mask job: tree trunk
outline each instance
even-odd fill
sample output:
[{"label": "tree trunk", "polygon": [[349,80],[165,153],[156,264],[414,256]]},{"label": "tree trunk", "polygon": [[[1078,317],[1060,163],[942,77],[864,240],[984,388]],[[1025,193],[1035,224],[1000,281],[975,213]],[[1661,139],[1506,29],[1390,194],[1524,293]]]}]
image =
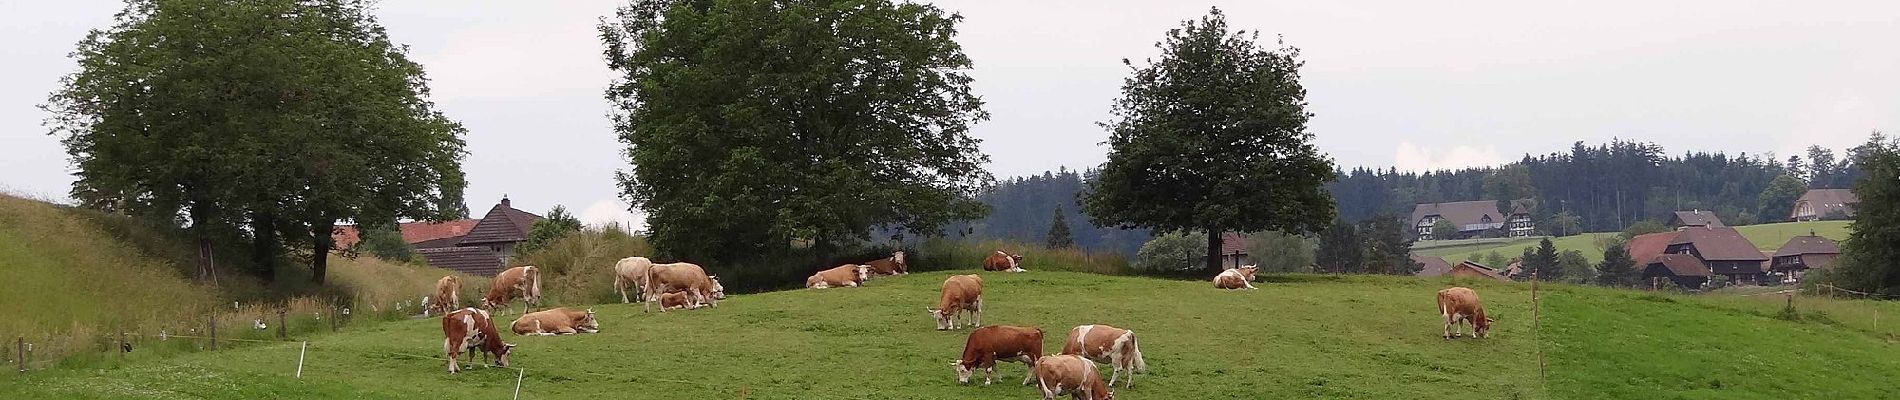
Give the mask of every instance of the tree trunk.
[{"label": "tree trunk", "polygon": [[313,253],[311,257],[312,282],[318,284],[324,283],[327,267],[327,257],[332,249],[332,236],[335,226],[335,219],[321,218],[312,224],[312,233]]},{"label": "tree trunk", "polygon": [[196,260],[198,273],[197,280],[201,283],[215,283],[215,250],[212,242],[209,221],[215,219],[215,213],[207,201],[192,200],[189,215],[192,221],[191,230],[195,237],[197,256]]},{"label": "tree trunk", "polygon": [[1221,234],[1222,230],[1217,228],[1208,228],[1207,238],[1208,238],[1205,264],[1205,269],[1214,273],[1218,273],[1222,270],[1221,249]]},{"label": "tree trunk", "polygon": [[253,217],[252,227],[253,235],[253,265],[258,275],[266,282],[273,281],[276,267],[278,243],[274,213],[266,211],[258,213]]}]

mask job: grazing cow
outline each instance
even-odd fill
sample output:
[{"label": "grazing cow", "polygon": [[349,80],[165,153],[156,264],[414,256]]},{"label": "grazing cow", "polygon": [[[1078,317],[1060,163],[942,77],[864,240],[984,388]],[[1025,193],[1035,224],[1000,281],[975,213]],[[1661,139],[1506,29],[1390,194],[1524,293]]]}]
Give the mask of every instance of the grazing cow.
[{"label": "grazing cow", "polygon": [[459,371],[457,359],[464,350],[474,353],[478,352],[493,356],[497,366],[508,367],[508,355],[515,345],[502,342],[487,311],[475,308],[466,308],[446,314],[443,318],[444,348],[448,362],[448,371],[453,374]]},{"label": "grazing cow", "polygon": [[1013,255],[1001,250],[997,250],[985,259],[983,267],[987,271],[1026,272],[1019,266],[1024,256],[1018,255]]},{"label": "grazing cow", "polygon": [[1255,279],[1255,274],[1257,271],[1257,266],[1251,265],[1235,268],[1227,269],[1215,277],[1213,281],[1216,289],[1258,289],[1249,283]]},{"label": "grazing cow", "polygon": [[512,331],[518,335],[553,335],[583,333],[597,333],[600,328],[592,310],[581,310],[563,307],[525,314],[512,323]]},{"label": "grazing cow", "polygon": [[939,302],[936,308],[927,309],[937,321],[937,330],[957,329],[954,319],[962,312],[966,311],[970,312],[970,326],[981,326],[981,310],[982,306],[981,295],[981,277],[977,275],[954,275],[947,278],[943,284]]},{"label": "grazing cow", "polygon": [[668,292],[660,296],[660,306],[663,310],[684,309],[699,308],[704,304],[694,304],[689,301],[689,297],[683,292]]},{"label": "grazing cow", "polygon": [[895,275],[908,274],[905,252],[901,251],[895,251],[891,257],[870,261],[864,264],[869,267],[871,273],[879,275]]},{"label": "grazing cow", "polygon": [[1080,325],[1071,330],[1060,354],[1081,356],[1097,362],[1109,363],[1113,369],[1109,386],[1113,385],[1118,377],[1125,371],[1129,379],[1124,387],[1132,387],[1132,375],[1137,371],[1145,371],[1145,364],[1133,331],[1106,325]]},{"label": "grazing cow", "polygon": [[1453,337],[1452,325],[1459,325],[1459,336],[1463,335],[1463,323],[1468,322],[1472,325],[1473,337],[1478,338],[1486,337],[1491,324],[1496,321],[1486,317],[1478,296],[1472,289],[1461,287],[1454,287],[1438,291],[1437,296],[1438,307],[1445,320],[1444,336],[1447,340]]},{"label": "grazing cow", "polygon": [[[650,259],[643,257],[628,257],[618,261],[614,267],[615,277],[614,285],[616,292],[620,294],[624,303],[630,303],[628,291],[645,288],[648,271],[654,263]],[[645,301],[644,293],[636,291],[635,296]]]},{"label": "grazing cow", "polygon": [[807,288],[820,289],[832,287],[860,287],[868,277],[870,267],[864,265],[846,264],[835,268],[820,271],[808,278],[807,283]]},{"label": "grazing cow", "polygon": [[1106,385],[1101,381],[1097,367],[1091,360],[1075,355],[1064,354],[1041,357],[1032,365],[1031,374],[1035,376],[1037,388],[1041,391],[1044,400],[1053,400],[1057,395],[1068,394],[1074,399],[1101,400],[1113,400],[1113,394],[1110,388],[1112,384]]},{"label": "grazing cow", "polygon": [[452,274],[441,278],[437,281],[435,294],[425,300],[425,316],[434,313],[446,314],[461,307],[459,296],[461,284],[458,278]]},{"label": "grazing cow", "polygon": [[[952,363],[958,375],[958,382],[966,385],[976,369],[984,369],[986,373],[984,384],[989,385],[993,382],[995,364],[999,361],[1012,361],[1021,362],[1028,366],[1034,366],[1037,359],[1041,357],[1043,331],[1036,327],[1027,327],[1001,325],[981,328],[971,331],[960,359]],[[1033,373],[1026,373],[1023,384],[1028,386],[1032,382]]]},{"label": "grazing cow", "polygon": [[[658,300],[659,295],[672,291],[684,291],[693,305],[706,304],[716,308],[716,300],[724,297],[723,288],[714,276],[707,275],[702,267],[689,263],[672,263],[668,264],[655,264],[649,267],[643,297],[643,311],[649,311],[653,303]],[[662,313],[667,310],[662,308]]]},{"label": "grazing cow", "polygon": [[524,301],[524,313],[533,305],[539,304],[540,290],[540,277],[538,268],[533,266],[521,266],[504,270],[494,278],[489,292],[484,299],[483,308],[505,310],[511,301],[518,296]]}]

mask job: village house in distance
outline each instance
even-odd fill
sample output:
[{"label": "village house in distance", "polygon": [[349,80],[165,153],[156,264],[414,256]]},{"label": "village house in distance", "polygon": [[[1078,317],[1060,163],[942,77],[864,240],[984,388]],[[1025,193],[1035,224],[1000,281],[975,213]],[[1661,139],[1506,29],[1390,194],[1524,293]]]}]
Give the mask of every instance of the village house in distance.
[{"label": "village house in distance", "polygon": [[[1527,237],[1535,234],[1536,228],[1525,200],[1511,200],[1508,214],[1498,208],[1499,202],[1492,200],[1480,200],[1440,203],[1417,204],[1410,218],[1414,225],[1418,240],[1446,240],[1482,237],[1495,230],[1497,236],[1510,237]],[[1459,231],[1454,237],[1437,238],[1432,228],[1440,221],[1447,221]]]},{"label": "village house in distance", "polygon": [[[404,241],[414,246],[429,265],[478,276],[493,277],[506,267],[508,259],[514,256],[515,247],[527,239],[534,223],[542,218],[535,214],[513,208],[511,201],[505,196],[480,219],[465,219],[441,222],[411,222],[399,224]],[[341,226],[334,237],[337,248],[348,248],[359,241],[359,234],[354,226]]]},{"label": "village house in distance", "polygon": [[1853,219],[1855,212],[1855,207],[1859,202],[1857,196],[1849,189],[1810,189],[1794,203],[1789,219],[1796,221],[1808,221]]}]

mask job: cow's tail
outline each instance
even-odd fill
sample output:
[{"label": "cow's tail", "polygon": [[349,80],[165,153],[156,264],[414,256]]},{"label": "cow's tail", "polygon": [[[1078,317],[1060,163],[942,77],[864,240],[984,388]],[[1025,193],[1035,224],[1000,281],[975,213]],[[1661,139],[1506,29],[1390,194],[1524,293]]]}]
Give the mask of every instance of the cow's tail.
[{"label": "cow's tail", "polygon": [[537,267],[529,266],[526,271],[529,278],[528,296],[530,300],[538,306],[540,302],[541,290],[541,278]]},{"label": "cow's tail", "polygon": [[1131,363],[1135,371],[1145,372],[1145,362],[1140,351],[1134,331],[1127,332],[1128,339],[1127,343],[1128,349],[1126,350],[1132,361]]},{"label": "cow's tail", "polygon": [[[653,290],[655,276],[658,265],[649,265],[646,272],[644,282],[640,282],[641,289],[641,295],[643,299],[643,312],[650,311],[651,304],[657,297]],[[662,311],[665,311],[664,306],[662,303]]]}]

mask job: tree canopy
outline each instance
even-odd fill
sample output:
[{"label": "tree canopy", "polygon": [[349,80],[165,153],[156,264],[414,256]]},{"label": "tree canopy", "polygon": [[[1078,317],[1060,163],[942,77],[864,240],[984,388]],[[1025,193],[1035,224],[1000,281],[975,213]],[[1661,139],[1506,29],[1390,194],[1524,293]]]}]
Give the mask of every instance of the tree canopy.
[{"label": "tree canopy", "polygon": [[399,218],[437,219],[463,216],[462,127],[434,110],[421,66],[407,59],[404,47],[392,42],[361,0],[131,0],[110,27],[92,31],[73,54],[80,69],[66,77],[43,108],[54,115],[48,124],[61,139],[78,171],[72,195],[83,206],[122,212],[189,227],[197,238],[204,269],[215,242],[253,240],[259,273],[269,276],[278,248],[294,243],[309,243],[314,280],[322,281],[332,232],[337,221],[392,221]]},{"label": "tree canopy", "polygon": [[1860,201],[1856,209],[1856,219],[1849,224],[1850,236],[1841,246],[1841,255],[1834,272],[1828,275],[1838,285],[1856,290],[1892,295],[1900,295],[1900,262],[1900,231],[1893,228],[1900,225],[1900,140],[1891,140],[1876,131],[1857,155],[1855,162],[1863,168],[1860,180],[1855,183],[1853,191]]},{"label": "tree canopy", "polygon": [[605,94],[615,107],[615,129],[628,148],[630,168],[617,174],[622,196],[649,215],[652,242],[663,255],[694,260],[714,260],[786,249],[792,241],[809,241],[819,248],[868,238],[873,226],[894,226],[915,234],[935,234],[946,222],[981,217],[984,207],[970,198],[993,178],[980,167],[986,160],[968,126],[989,116],[971,90],[970,61],[954,38],[960,17],[929,5],[883,1],[811,0],[780,1],[752,0],[719,1],[635,0],[599,25],[608,66],[618,75]]},{"label": "tree canopy", "polygon": [[[1208,15],[1168,31],[1158,46],[1163,54],[1140,68],[1124,59],[1132,71],[1111,111],[1114,119],[1101,125],[1109,131],[1110,153],[1084,202],[1085,211],[1097,225],[1172,231],[1206,231],[1208,253],[1218,253],[1220,233],[1228,230],[1248,232],[1271,230],[1293,233],[1317,232],[1333,219],[1333,201],[1322,185],[1333,178],[1333,163],[1312,146],[1313,135],[1307,131],[1306,91],[1300,84],[1298,49],[1288,46],[1269,51],[1256,43],[1259,34],[1230,30],[1223,12],[1214,8]],[[1219,270],[1219,259],[1208,258],[1204,267]]]}]

